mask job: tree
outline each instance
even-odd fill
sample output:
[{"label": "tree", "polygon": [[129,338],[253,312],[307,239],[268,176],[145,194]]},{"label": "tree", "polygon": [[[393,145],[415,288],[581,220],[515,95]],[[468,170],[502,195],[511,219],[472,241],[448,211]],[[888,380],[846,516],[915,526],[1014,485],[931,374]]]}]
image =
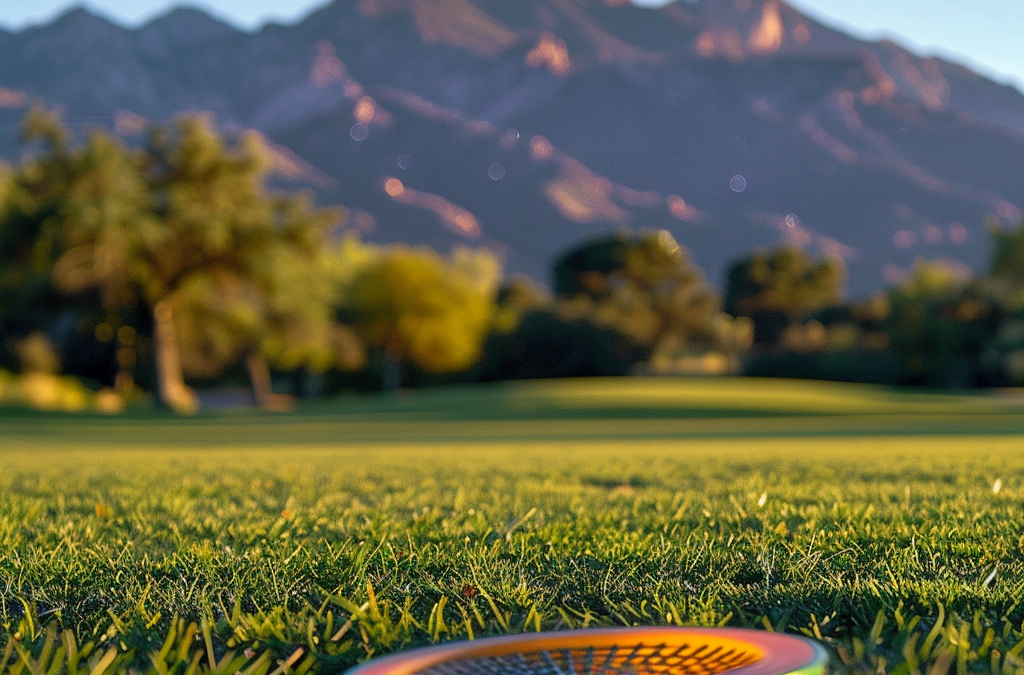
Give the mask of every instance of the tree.
[{"label": "tree", "polygon": [[516,274],[502,284],[496,294],[496,302],[495,315],[492,324],[492,332],[496,334],[509,334],[518,328],[524,315],[532,311],[544,310],[550,308],[552,301],[550,295],[536,284],[533,280],[526,276]]},{"label": "tree", "polygon": [[993,248],[988,273],[988,281],[995,296],[1003,306],[1011,311],[1024,308],[1024,221],[1017,228],[1009,229],[1002,228],[997,220],[989,220],[988,229],[993,241]]},{"label": "tree", "polygon": [[132,150],[104,131],[92,131],[81,148],[69,148],[66,131],[55,116],[34,110],[26,120],[27,136],[43,142],[44,152],[22,170],[40,195],[27,217],[39,225],[35,248],[57,252],[52,274],[57,287],[70,294],[96,289],[104,306],[112,311],[141,303],[150,312],[160,401],[177,411],[195,409],[196,397],[184,380],[185,373],[207,375],[245,357],[261,404],[273,405],[265,359],[322,366],[331,335],[340,331],[333,321],[333,284],[318,276],[326,264],[327,229],[340,218],[335,210],[315,210],[308,195],[269,194],[264,187],[271,163],[268,148],[260,135],[249,131],[228,145],[205,116],[183,116],[168,124],[152,126],[146,147]]},{"label": "tree", "polygon": [[1004,228],[998,220],[994,218],[987,223],[993,246],[987,275],[981,282],[985,287],[990,307],[991,326],[986,347],[981,360],[983,369],[992,384],[1020,386],[1024,381],[1024,222],[1014,228]]},{"label": "tree", "polygon": [[962,387],[975,385],[981,376],[980,356],[994,333],[995,314],[983,287],[963,265],[940,261],[917,260],[909,279],[889,291],[890,310],[885,324],[902,383]]},{"label": "tree", "polygon": [[727,273],[725,303],[725,311],[733,316],[751,318],[754,322],[754,343],[762,345],[775,343],[789,323],[840,301],[845,277],[845,267],[841,259],[832,257],[817,261],[804,250],[791,245],[784,245],[771,251],[761,250],[733,264]]},{"label": "tree", "polygon": [[610,328],[627,337],[648,354],[700,347],[717,347],[722,336],[718,295],[706,285],[702,272],[690,261],[687,251],[678,245],[669,232],[662,230],[638,235],[618,234],[591,241],[559,258],[554,267],[554,283],[564,314],[584,317],[602,327]]},{"label": "tree", "polygon": [[[0,163],[0,342],[0,346],[16,332],[24,332],[37,326],[25,325],[25,319],[37,319],[39,315],[24,311],[35,304],[39,289],[48,287],[48,265],[36,265],[31,252],[35,231],[16,216],[19,210],[15,193],[18,188],[13,171],[6,165]],[[14,354],[0,350],[0,354],[4,357],[0,364],[12,365]],[[23,324],[20,331],[14,325],[18,323]]]},{"label": "tree", "polygon": [[[103,135],[92,135],[81,149],[69,147],[69,136],[56,115],[34,108],[25,119],[22,137],[29,142],[36,142],[40,151],[28,156],[8,179],[6,206],[0,208],[0,304],[5,331],[16,335],[49,328],[58,314],[86,309],[102,304],[113,306],[122,303],[127,286],[120,234],[132,223],[145,200],[137,174],[123,149]],[[99,297],[79,297],[71,304],[59,294],[53,283],[56,262],[66,254],[65,265],[84,253],[76,240],[67,235],[88,228],[95,229],[96,257],[95,273],[106,275],[108,281]]]},{"label": "tree", "polygon": [[466,369],[476,361],[494,310],[494,292],[500,273],[498,261],[488,252],[457,247],[447,261],[432,250],[398,245],[381,253],[379,259],[369,265],[352,280],[342,307],[342,315],[365,341],[383,357],[385,364],[385,388],[396,388],[399,383],[398,368],[404,364],[432,373],[457,372]]}]

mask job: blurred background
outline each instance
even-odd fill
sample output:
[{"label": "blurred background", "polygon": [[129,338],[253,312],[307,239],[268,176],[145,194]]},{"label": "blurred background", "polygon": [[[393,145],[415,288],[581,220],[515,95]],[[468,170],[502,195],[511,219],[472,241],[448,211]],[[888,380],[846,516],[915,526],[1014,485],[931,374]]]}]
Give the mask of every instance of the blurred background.
[{"label": "blurred background", "polygon": [[6,3],[0,16],[0,402],[44,408],[117,410],[154,401],[180,411],[239,403],[286,410],[299,398],[467,382],[605,375],[760,375],[956,389],[1015,386],[1024,382],[1024,186],[1018,177],[1024,150],[1024,49],[1012,33],[1024,8],[1007,0],[899,4],[762,0],[712,0],[635,3],[606,0],[339,0],[294,5],[126,3]]}]

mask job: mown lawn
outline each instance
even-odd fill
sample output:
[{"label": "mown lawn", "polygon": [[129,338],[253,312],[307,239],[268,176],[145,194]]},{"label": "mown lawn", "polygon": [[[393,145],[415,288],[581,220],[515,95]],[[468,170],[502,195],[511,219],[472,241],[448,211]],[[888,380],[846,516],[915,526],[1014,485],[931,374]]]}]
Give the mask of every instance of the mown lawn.
[{"label": "mown lawn", "polygon": [[575,381],[461,388],[318,403],[283,416],[238,412],[179,419],[143,411],[118,419],[0,411],[0,650],[11,673],[146,671],[336,672],[373,655],[438,641],[513,632],[605,625],[662,624],[751,626],[813,635],[831,646],[837,671],[909,674],[1024,671],[1024,402],[1015,393],[963,396],[784,381],[659,379]]}]

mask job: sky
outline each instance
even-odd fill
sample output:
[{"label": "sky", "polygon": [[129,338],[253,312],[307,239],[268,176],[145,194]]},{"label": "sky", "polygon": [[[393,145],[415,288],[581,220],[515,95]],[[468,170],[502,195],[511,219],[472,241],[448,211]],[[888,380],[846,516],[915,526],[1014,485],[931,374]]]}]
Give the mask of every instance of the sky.
[{"label": "sky", "polygon": [[[962,63],[1001,83],[1012,84],[1024,92],[1024,0],[788,0],[790,4],[823,23],[867,39],[890,38],[921,55],[937,55]],[[70,0],[0,0],[0,26],[10,30],[46,22],[75,5],[81,4],[125,26],[138,26],[180,4],[198,7],[239,28],[253,30],[267,22],[289,23],[297,21],[314,9],[325,4],[328,0],[187,0]],[[636,0],[638,4],[663,5],[665,0]]]}]

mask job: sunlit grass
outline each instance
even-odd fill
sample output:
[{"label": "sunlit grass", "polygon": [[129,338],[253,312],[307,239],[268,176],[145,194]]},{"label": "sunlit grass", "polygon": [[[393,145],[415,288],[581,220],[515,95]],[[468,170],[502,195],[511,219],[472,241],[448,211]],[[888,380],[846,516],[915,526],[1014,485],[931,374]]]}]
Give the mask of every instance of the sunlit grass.
[{"label": "sunlit grass", "polygon": [[[1016,672],[1023,666],[1024,576],[1024,436],[996,431],[1015,428],[1016,407],[989,397],[916,396],[880,389],[797,383],[754,383],[750,391],[730,380],[649,381],[650,389],[631,380],[559,383],[415,393],[402,398],[348,399],[285,416],[238,414],[182,420],[145,412],[126,420],[9,414],[0,421],[0,620],[9,661],[24,672],[73,671],[70,646],[94,645],[74,668],[118,670],[140,669],[280,672],[338,670],[373,655],[421,644],[510,632],[602,625],[696,624],[768,627],[822,638],[843,670],[880,673]],[[957,435],[925,433],[937,419],[976,420],[980,433]],[[861,401],[861,412],[850,413],[835,400]],[[46,652],[46,625],[56,631]]]},{"label": "sunlit grass", "polygon": [[989,396],[916,393],[912,395],[877,386],[800,380],[743,378],[661,379],[638,378],[634,380],[624,379],[602,379],[590,383],[573,380],[533,383],[524,387],[520,396],[572,407],[601,406],[611,405],[643,407],[651,406],[711,410],[726,408],[777,413],[808,414],[812,413],[855,414],[875,413],[900,414],[956,412],[994,412],[1007,409],[1008,403]]}]

